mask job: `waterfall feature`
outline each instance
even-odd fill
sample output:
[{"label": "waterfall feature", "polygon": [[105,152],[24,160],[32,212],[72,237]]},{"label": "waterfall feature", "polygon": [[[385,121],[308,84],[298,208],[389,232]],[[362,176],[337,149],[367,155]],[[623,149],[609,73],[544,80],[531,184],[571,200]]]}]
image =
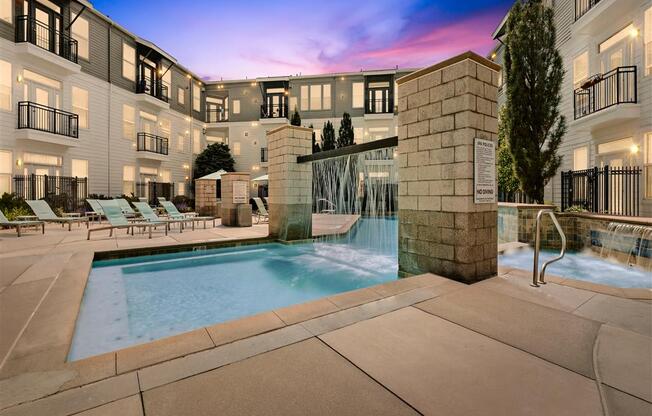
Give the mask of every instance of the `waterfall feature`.
[{"label": "waterfall feature", "polygon": [[640,266],[648,270],[652,270],[652,238],[652,227],[613,222],[607,226],[607,238],[602,240],[602,247],[600,251],[600,257],[620,257],[620,261],[626,261],[627,264]]}]

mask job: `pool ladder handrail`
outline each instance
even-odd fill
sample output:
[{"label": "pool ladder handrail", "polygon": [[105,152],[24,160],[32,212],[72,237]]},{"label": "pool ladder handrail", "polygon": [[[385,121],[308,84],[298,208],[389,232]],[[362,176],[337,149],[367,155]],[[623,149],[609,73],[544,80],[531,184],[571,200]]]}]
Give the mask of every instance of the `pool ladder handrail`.
[{"label": "pool ladder handrail", "polygon": [[[539,287],[540,284],[546,284],[545,279],[545,273],[546,267],[550,264],[560,260],[564,257],[566,250],[566,244],[567,242],[566,237],[552,209],[542,209],[537,213],[536,222],[535,251],[534,252],[533,279],[531,286],[535,287]],[[540,248],[540,237],[541,219],[544,214],[548,214],[553,222],[561,237],[561,251],[558,257],[551,259],[544,263],[539,274],[538,263]]]}]

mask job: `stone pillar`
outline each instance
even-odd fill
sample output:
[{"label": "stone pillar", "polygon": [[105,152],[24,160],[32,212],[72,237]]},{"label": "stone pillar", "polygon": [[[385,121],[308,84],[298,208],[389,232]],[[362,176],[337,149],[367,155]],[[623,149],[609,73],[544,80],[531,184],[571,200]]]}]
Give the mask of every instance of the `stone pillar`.
[{"label": "stone pillar", "polygon": [[481,138],[497,142],[497,115],[498,65],[472,52],[468,52],[398,79],[399,167],[399,270],[413,274],[430,272],[468,283],[478,281],[497,274],[497,203],[474,203],[474,138]]},{"label": "stone pillar", "polygon": [[268,131],[267,136],[269,155],[268,173],[269,177],[269,236],[285,241],[308,239],[312,237],[312,163],[306,163],[300,164],[296,161],[298,156],[308,155],[312,153],[312,129],[287,125]]},{"label": "stone pillar", "polygon": [[[252,226],[252,208],[249,202],[250,198],[249,189],[250,191],[250,173],[233,173],[221,174],[221,210],[222,224],[227,226],[242,227],[248,227]],[[237,189],[239,193],[233,193]]]},{"label": "stone pillar", "polygon": [[217,184],[215,179],[197,179],[195,182],[195,211],[203,216],[211,216],[219,218],[221,214],[220,209],[221,204],[217,196]]}]

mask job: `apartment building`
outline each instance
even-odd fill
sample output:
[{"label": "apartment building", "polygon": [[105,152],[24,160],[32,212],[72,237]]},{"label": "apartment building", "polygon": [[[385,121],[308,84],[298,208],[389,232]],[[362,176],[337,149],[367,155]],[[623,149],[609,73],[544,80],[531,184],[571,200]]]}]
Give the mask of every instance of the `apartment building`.
[{"label": "apartment building", "polygon": [[345,112],[351,115],[356,144],[397,135],[397,121],[395,101],[396,93],[396,79],[413,71],[393,69],[344,73],[261,78],[245,80],[206,82],[206,142],[228,142],[236,163],[237,171],[250,171],[253,178],[266,174],[267,160],[266,132],[288,122],[295,109],[299,111],[303,126],[313,126],[319,143],[324,124],[331,120],[337,134],[342,116]]},{"label": "apartment building", "polygon": [[[554,8],[557,33],[557,44],[567,72],[562,87],[561,113],[566,117],[568,129],[560,149],[563,159],[560,171],[546,188],[546,199],[560,205],[581,204],[596,212],[630,215],[652,216],[652,0],[555,0],[548,3]],[[505,48],[500,41],[505,34],[505,19],[493,35],[498,41],[490,57],[501,64]],[[504,102],[504,90],[500,90],[499,103]]]},{"label": "apartment building", "polygon": [[[205,85],[196,75],[178,63],[176,59],[150,42],[130,32],[98,11],[88,1],[28,0],[0,0],[0,193],[18,191],[28,197],[45,195],[44,186],[67,187],[66,178],[87,178],[87,192],[108,195],[131,194],[147,197],[155,188],[163,195],[188,193],[193,156],[204,148]],[[61,178],[54,181],[18,181],[23,175]]]}]

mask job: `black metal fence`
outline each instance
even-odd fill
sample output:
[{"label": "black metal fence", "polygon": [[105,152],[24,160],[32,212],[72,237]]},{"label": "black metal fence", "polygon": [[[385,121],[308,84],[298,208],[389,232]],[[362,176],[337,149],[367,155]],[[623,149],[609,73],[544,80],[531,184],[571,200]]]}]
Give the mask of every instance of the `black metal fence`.
[{"label": "black metal fence", "polygon": [[15,175],[13,179],[14,185],[13,189],[15,194],[27,200],[35,200],[46,199],[52,208],[59,208],[66,212],[74,212],[83,210],[85,201],[88,195],[88,178],[69,177],[31,174],[33,175]]},{"label": "black metal fence", "polygon": [[585,14],[598,3],[601,1],[599,0],[575,0],[575,19],[576,21]]},{"label": "black metal fence", "polygon": [[78,115],[68,112],[27,101],[22,101],[18,103],[18,129],[32,129],[74,138],[78,138],[79,130],[79,120]]},{"label": "black metal fence", "polygon": [[587,81],[579,88],[574,91],[574,118],[579,119],[617,104],[632,103],[637,103],[637,71],[636,66],[626,66],[617,68],[604,74],[600,74]]},{"label": "black metal fence", "polygon": [[168,183],[149,181],[151,182],[136,182],[136,197],[147,198],[149,205],[158,205],[158,198],[163,197],[170,201],[175,196],[174,191],[174,183]]},{"label": "black metal fence", "polygon": [[17,43],[28,42],[62,57],[74,63],[78,63],[78,41],[60,32],[55,28],[28,16],[23,15],[21,16],[16,16],[16,21],[15,34]]},{"label": "black metal fence", "polygon": [[498,189],[498,202],[519,203],[527,204],[531,203],[535,203],[535,201],[524,193],[520,191],[512,192],[507,192],[501,189]]},{"label": "black metal fence", "polygon": [[137,151],[145,151],[164,155],[168,155],[169,147],[169,142],[168,138],[163,137],[147,133],[141,132],[137,134]]},{"label": "black metal fence", "polygon": [[137,85],[136,93],[148,94],[165,102],[169,102],[168,87],[162,80],[145,77],[147,78],[142,78],[137,81]]},{"label": "black metal fence", "polygon": [[562,211],[573,206],[578,206],[590,212],[604,214],[630,216],[638,216],[641,198],[640,183],[641,167],[612,167],[606,166],[602,168],[595,167],[591,169],[562,172],[561,176],[562,202]]},{"label": "black metal fence", "polygon": [[228,113],[225,108],[221,107],[210,107],[206,109],[206,123],[215,123],[219,122],[228,121]]},{"label": "black metal fence", "polygon": [[366,99],[366,114],[374,114],[393,113],[394,111],[393,104],[390,99]]}]

